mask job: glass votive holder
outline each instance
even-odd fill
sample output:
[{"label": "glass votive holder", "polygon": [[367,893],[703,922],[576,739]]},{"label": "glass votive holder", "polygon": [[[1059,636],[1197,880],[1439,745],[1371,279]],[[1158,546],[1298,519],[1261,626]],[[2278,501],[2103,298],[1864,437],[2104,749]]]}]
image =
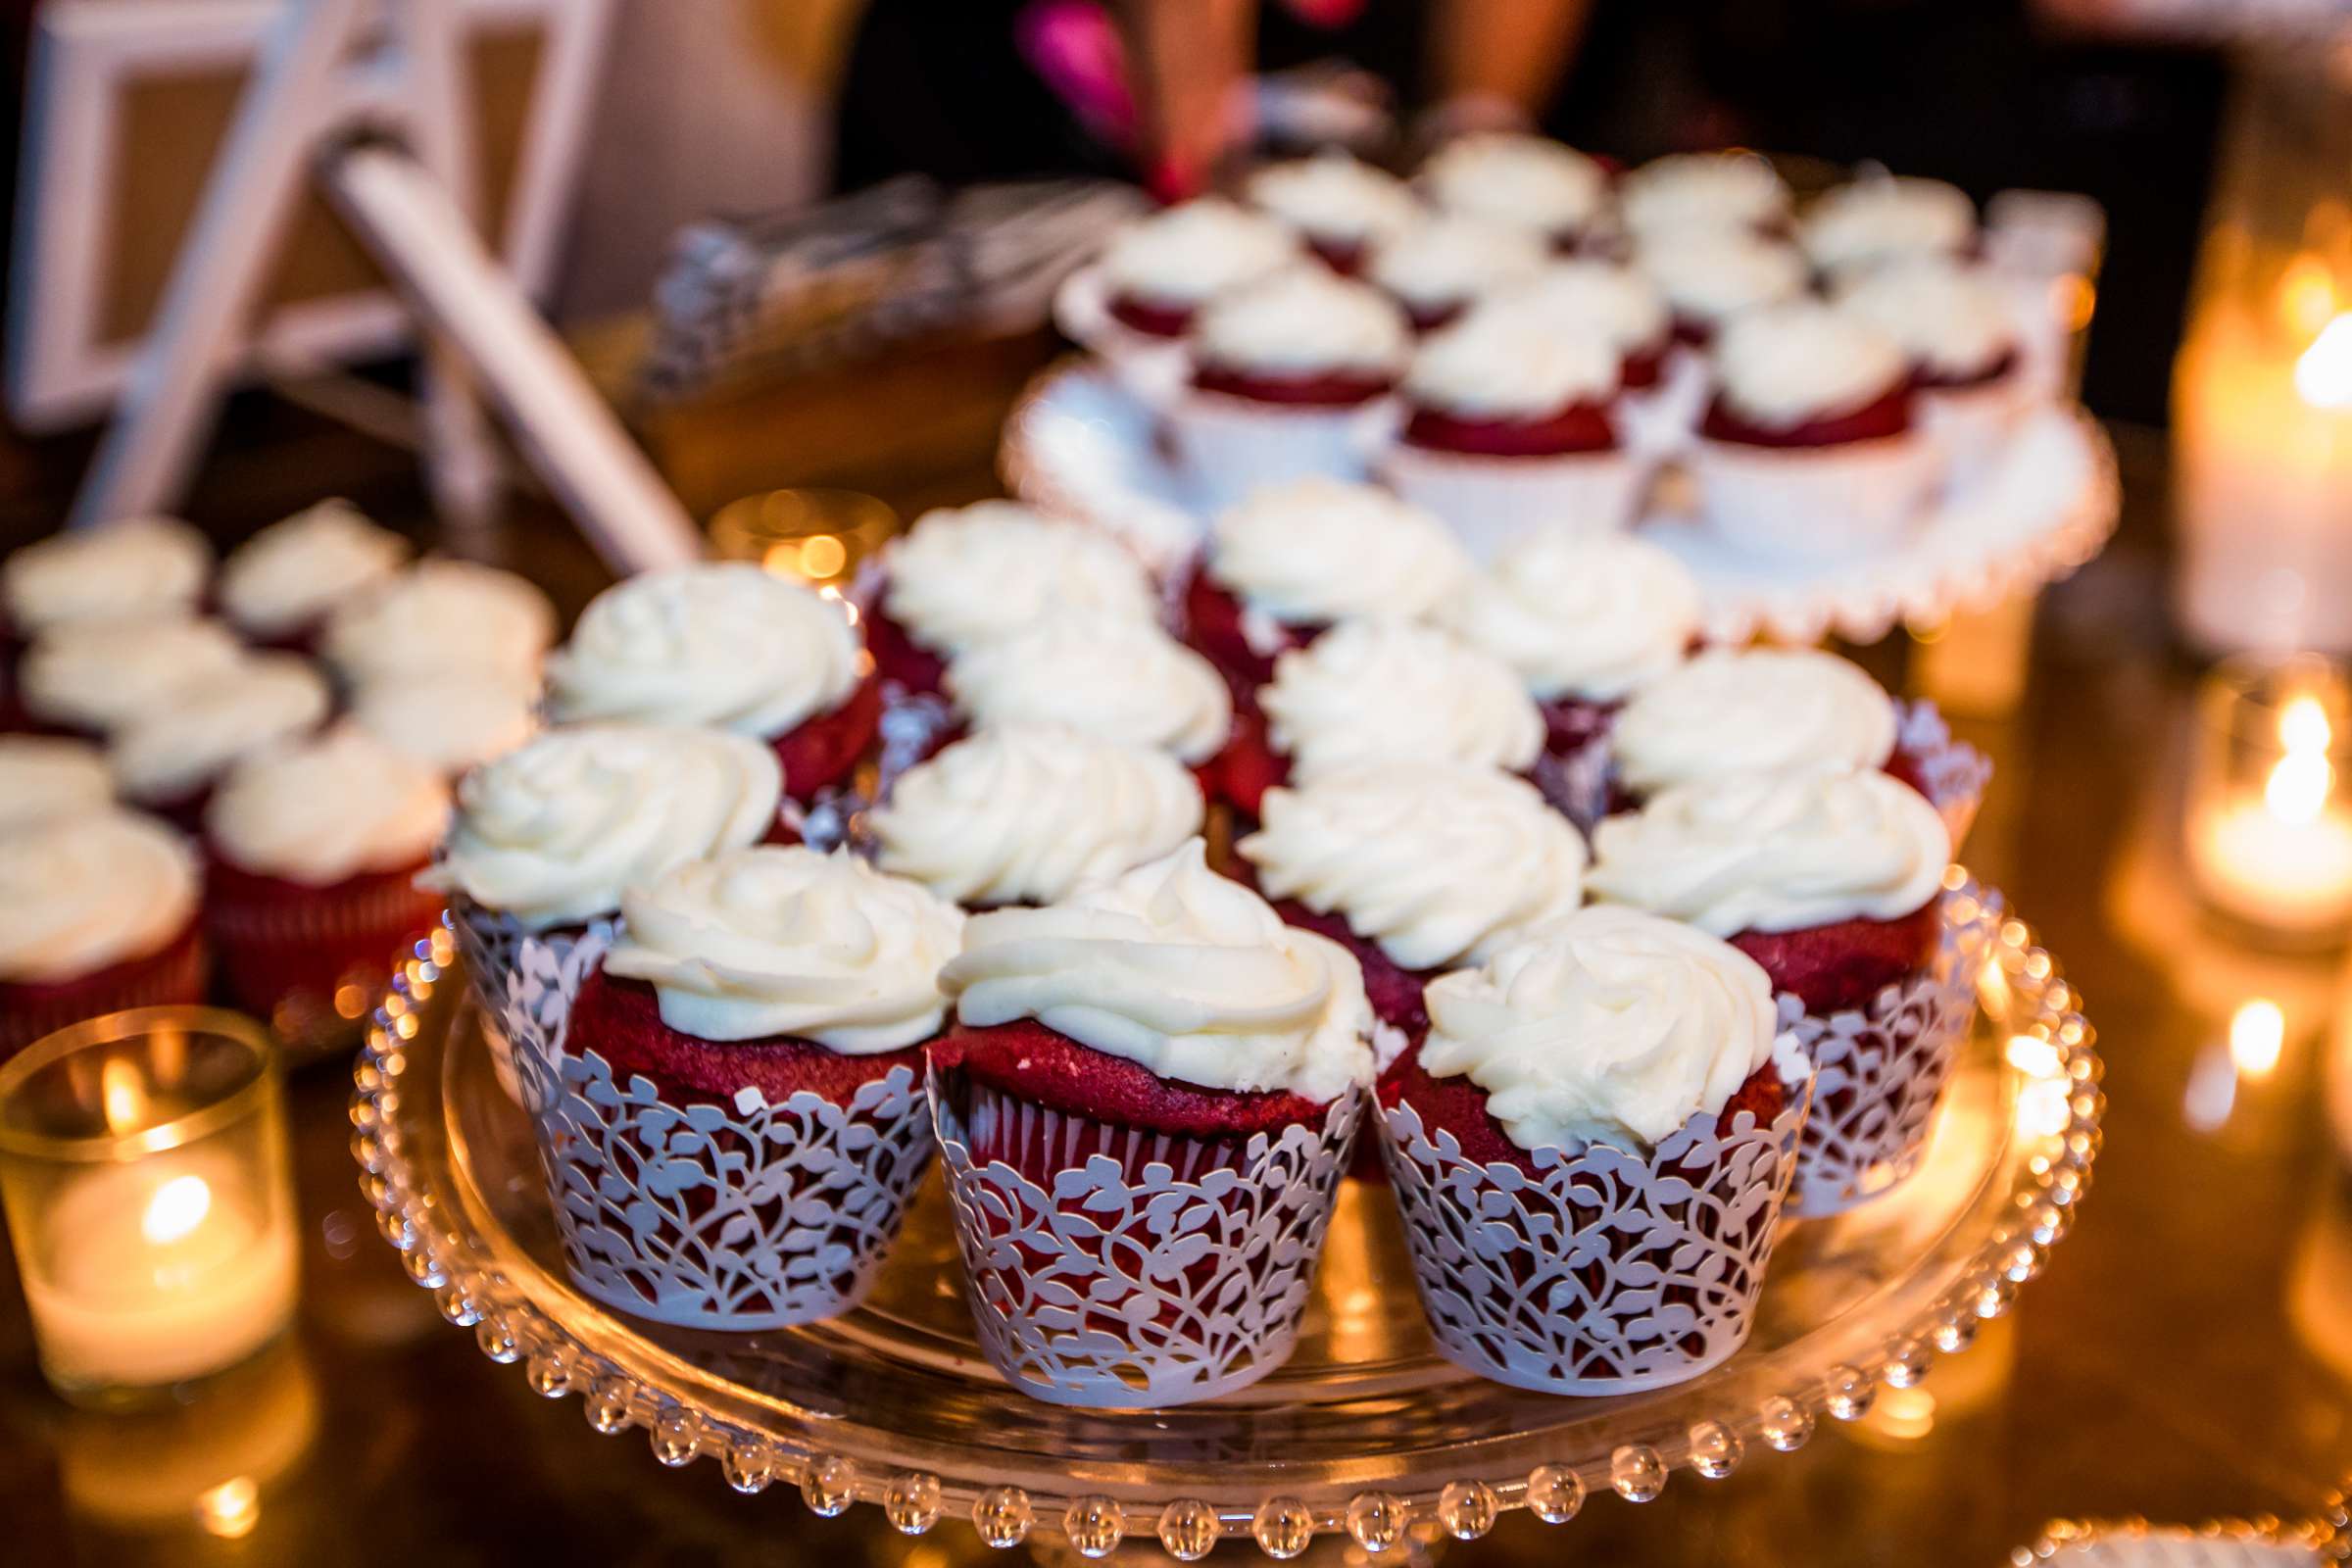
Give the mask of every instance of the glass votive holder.
[{"label": "glass votive holder", "polygon": [[845,593],[862,564],[874,558],[900,525],[896,511],[876,497],[847,489],[782,489],[745,497],[728,504],[712,516],[709,530],[713,554],[721,560],[757,562],[772,572],[822,590],[829,587]]},{"label": "glass votive holder", "polygon": [[2201,682],[2184,817],[2185,858],[2192,884],[2206,905],[2233,924],[2275,945],[2308,948],[2332,947],[2352,933],[2352,680],[2342,664],[2318,655],[2243,655],[2224,661]]},{"label": "glass votive holder", "polygon": [[279,1070],[271,1041],[258,1023],[240,1014],[199,1007],[154,1007],[109,1014],[47,1036],[0,1066],[0,1188],[43,1373],[59,1394],[79,1404],[106,1407],[146,1402],[168,1390],[237,1367],[281,1337],[292,1320],[298,1293],[296,1232]]}]

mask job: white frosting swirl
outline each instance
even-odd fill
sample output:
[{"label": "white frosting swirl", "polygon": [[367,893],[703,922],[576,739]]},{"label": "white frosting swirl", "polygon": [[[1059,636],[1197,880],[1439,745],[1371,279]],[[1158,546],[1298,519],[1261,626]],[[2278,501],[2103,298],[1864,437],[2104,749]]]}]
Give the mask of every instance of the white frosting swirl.
[{"label": "white frosting swirl", "polygon": [[1601,404],[1611,397],[1621,380],[1622,351],[1598,332],[1516,313],[1478,312],[1422,339],[1403,383],[1405,396],[1416,406],[1467,418],[1537,419],[1556,415],[1571,407]]},{"label": "white frosting swirl", "polygon": [[1617,717],[1610,736],[1617,768],[1629,788],[1646,793],[1675,784],[1737,773],[1795,769],[1871,769],[1883,766],[1894,749],[1896,721],[1892,701],[1866,673],[1840,658],[1811,649],[1710,650],[1639,690]]},{"label": "white frosting swirl", "polygon": [[179,835],[140,812],[105,808],[0,832],[0,981],[37,984],[67,981],[159,953],[185,931],[196,914],[200,882],[195,858]]},{"label": "white frosting swirl", "polygon": [[1697,1114],[1718,1114],[1746,1081],[1773,1060],[1777,1013],[1769,981],[1761,966],[1730,945],[1691,927],[1628,908],[1590,907],[1538,929],[1476,969],[1458,971],[1432,982],[1425,995],[1433,1025],[1419,1060],[1434,1077],[1464,1076],[1489,1093],[1488,1110],[1521,1149],[1577,1148],[1595,1142],[1624,1147],[1655,1146]]},{"label": "white frosting swirl", "polygon": [[469,672],[451,671],[405,679],[375,680],[365,685],[352,697],[350,717],[385,743],[445,775],[456,776],[517,748],[539,730],[536,688],[495,671]]},{"label": "white frosting swirl", "polygon": [[1838,304],[1890,336],[1917,366],[1939,377],[1958,381],[1982,375],[2017,348],[2016,324],[2011,309],[1999,289],[1978,274],[1942,258],[1920,258],[1870,270],[1839,291]]},{"label": "white frosting swirl", "polygon": [[1608,180],[1600,164],[1559,143],[1522,134],[1486,133],[1463,136],[1445,145],[1420,168],[1419,181],[1438,205],[1448,211],[1534,229],[1548,235],[1567,235],[1586,227],[1601,215],[1608,196]]},{"label": "white frosting swirl", "polygon": [[1720,395],[1740,416],[1769,427],[1789,427],[1812,418],[1849,413],[1867,405],[1906,382],[1908,370],[1903,352],[1886,333],[1850,313],[1816,304],[1792,303],[1747,312],[1726,322],[1713,347],[1713,360]]},{"label": "white frosting swirl", "polygon": [[1168,853],[1200,830],[1204,808],[1200,787],[1188,769],[1160,751],[1096,737],[1060,724],[1014,723],[979,731],[906,773],[870,819],[881,867],[922,883],[942,897],[966,906],[1053,903]]},{"label": "white frosting swirl", "polygon": [[1675,317],[1698,326],[1713,327],[1740,312],[1796,299],[1806,291],[1810,279],[1803,257],[1789,245],[1739,230],[1702,233],[1680,232],[1642,244],[1637,257],[1638,266],[1663,295]]},{"label": "white frosting swirl", "polygon": [[1384,239],[1372,252],[1364,275],[1416,310],[1433,311],[1477,297],[1509,283],[1535,275],[1544,268],[1547,252],[1541,237],[1526,229],[1467,216],[1438,214]]},{"label": "white frosting swirl", "polygon": [[1748,153],[1693,153],[1657,158],[1623,176],[1617,193],[1626,227],[1640,238],[1706,229],[1741,229],[1776,223],[1788,218],[1791,192],[1768,161]]},{"label": "white frosting swirl", "polygon": [[1193,347],[1199,361],[1240,371],[1254,371],[1277,376],[1351,371],[1386,377],[1399,372],[1410,352],[1411,334],[1401,309],[1376,289],[1336,276],[1317,266],[1285,270],[1212,299],[1196,318]]},{"label": "white frosting swirl", "polygon": [[1007,501],[984,501],[963,508],[929,511],[888,552],[883,610],[919,645],[946,656],[1034,623],[1050,611],[1104,611],[1147,621],[1157,621],[1161,608],[1143,564],[1111,535],[1085,523],[1045,517],[1024,505]]},{"label": "white frosting swirl", "polygon": [[776,821],[782,786],[780,765],[773,749],[748,737],[707,728],[617,723],[555,729],[466,775],[459,787],[457,815],[439,859],[419,884],[465,897],[535,930],[587,921],[618,910],[625,888],[653,881],[679,865],[758,843]]},{"label": "white frosting swirl", "polygon": [[1303,784],[1350,763],[1405,759],[1453,761],[1519,772],[1532,765],[1543,746],[1543,718],[1510,667],[1438,628],[1387,619],[1343,621],[1304,649],[1284,652],[1260,697],[1273,747],[1289,756],[1293,780]]},{"label": "white frosting swirl", "polygon": [[956,658],[945,674],[946,689],[977,728],[1021,721],[1056,721],[1103,738],[1169,751],[1187,762],[1200,762],[1220,749],[1231,731],[1231,692],[1213,666],[1151,622],[1100,611],[1051,614],[1028,628],[971,649]]},{"label": "white frosting swirl", "polygon": [[841,605],[752,563],[691,564],[631,577],[599,595],[581,614],[569,641],[548,661],[550,716],[559,722],[614,718],[707,724],[760,737],[775,737],[843,705],[861,680],[865,661],[858,634]]},{"label": "white frosting swirl", "polygon": [[242,759],[218,786],[205,814],[206,833],[225,860],[245,871],[318,888],[331,886],[363,873],[396,870],[423,862],[443,833],[449,814],[449,793],[438,776],[353,724],[342,722],[318,736],[282,742]]},{"label": "white frosting swirl", "polygon": [[1237,843],[1236,852],[1254,865],[1258,884],[1268,898],[1293,899],[1319,913],[1337,913],[1403,969],[1426,970],[1481,961],[1531,926],[1579,907],[1587,854],[1578,830],[1526,782],[1486,768],[1458,763],[1403,760],[1342,768],[1301,789],[1275,788],[1263,797],[1261,829]]},{"label": "white frosting swirl", "polygon": [[1622,355],[1660,349],[1672,325],[1666,303],[1652,283],[1639,272],[1613,263],[1580,258],[1553,262],[1529,281],[1500,291],[1481,307],[1481,312],[1522,322],[1544,322],[1553,329],[1597,336]]},{"label": "white frosting swirl", "polygon": [[111,804],[115,797],[114,778],[99,748],[81,740],[41,736],[0,735],[0,831]]},{"label": "white frosting swirl", "polygon": [[1277,163],[1254,172],[1247,184],[1247,199],[1278,220],[1314,240],[1349,245],[1399,230],[1419,217],[1420,206],[1402,180],[1343,152],[1330,151],[1312,157]]},{"label": "white frosting swirl", "polygon": [[297,631],[349,599],[391,575],[411,554],[404,538],[372,523],[346,500],[328,500],[267,526],[230,555],[218,582],[221,608],[229,619],[253,636],[271,639]]},{"label": "white frosting swirl", "polygon": [[283,739],[314,729],[326,718],[333,704],[324,679],[307,660],[285,654],[255,654],[216,679],[199,683],[145,710],[112,734],[109,750],[113,769],[128,798],[144,804],[167,805],[190,797],[246,755]]},{"label": "white frosting swirl", "polygon": [[32,638],[45,631],[79,620],[176,617],[192,612],[202,596],[214,563],[211,545],[194,527],[173,517],[131,517],[86,530],[69,531],[19,550],[0,563],[0,595],[9,624],[19,638]]},{"label": "white frosting swirl", "polygon": [[1371,1013],[1355,959],[1335,942],[1285,925],[1256,894],[1206,867],[1202,843],[1195,838],[1168,855],[1043,909],[1006,909],[974,916],[965,927],[963,951],[938,977],[964,1025],[986,1028],[1027,1017],[1093,1049],[1136,1062],[1163,1079],[1235,1092],[1277,1091],[1326,1102],[1372,1078]]},{"label": "white frosting swirl", "polygon": [[1510,665],[1540,701],[1570,697],[1611,703],[1681,664],[1701,622],[1703,604],[1696,582],[1678,559],[1655,545],[1625,537],[1587,537],[1564,528],[1544,528],[1517,539],[1455,600],[1450,620],[1464,640]]},{"label": "white frosting swirl", "polygon": [[164,618],[143,620],[81,620],[63,625],[42,636],[27,652],[20,670],[20,691],[26,708],[38,718],[87,731],[108,732],[161,705],[231,675],[246,655],[230,630],[217,621]]},{"label": "white frosting swirl", "polygon": [[845,851],[826,856],[802,847],[760,847],[679,865],[623,895],[624,934],[605,958],[608,972],[653,983],[664,1024],[699,1039],[731,1043],[784,1036],[811,1041],[845,1056],[874,1054],[915,1046],[939,1032],[948,1007],[935,977],[958,950],[962,913],[915,883],[882,873]]},{"label": "white frosting swirl", "polygon": [[1310,476],[1258,491],[1215,519],[1206,571],[1250,609],[1289,625],[1326,623],[1356,616],[1382,614],[1410,619],[1427,617],[1460,589],[1471,573],[1471,563],[1455,535],[1435,515],[1374,486]]},{"label": "white frosting swirl", "polygon": [[1801,231],[1802,245],[1818,270],[1835,271],[1927,254],[1958,254],[1975,240],[1977,221],[1974,205],[1963,191],[1943,181],[1910,176],[1880,176],[1854,181],[1824,194],[1805,211]]},{"label": "white frosting swirl", "polygon": [[1174,308],[1193,307],[1214,294],[1276,270],[1298,256],[1297,237],[1279,223],[1220,199],[1202,198],[1176,206],[1119,229],[1105,248],[1101,268],[1112,294]]},{"label": "white frosting swirl", "polygon": [[1639,812],[1606,817],[1596,828],[1590,885],[1597,898],[1678,919],[1726,939],[1746,931],[1788,932],[1852,918],[1885,920],[1911,914],[1936,897],[1951,854],[1949,835],[1936,808],[1905,783],[1876,770],[1734,775],[1674,787],[1654,796]]},{"label": "white frosting swirl", "polygon": [[554,611],[545,594],[517,574],[468,562],[434,558],[417,563],[379,587],[344,604],[329,615],[321,652],[340,677],[353,686],[377,677],[392,678],[433,670],[500,670],[534,679],[555,632]]}]

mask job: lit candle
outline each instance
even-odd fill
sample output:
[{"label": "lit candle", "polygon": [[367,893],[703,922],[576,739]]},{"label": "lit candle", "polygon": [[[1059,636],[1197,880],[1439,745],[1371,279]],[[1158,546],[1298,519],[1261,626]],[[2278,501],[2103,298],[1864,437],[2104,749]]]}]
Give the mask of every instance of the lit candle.
[{"label": "lit candle", "polygon": [[2202,893],[2223,911],[2255,925],[2292,935],[2317,936],[2352,925],[2352,811],[2340,798],[2329,753],[2333,730],[2322,703],[2308,696],[2291,699],[2279,712],[2278,737],[2283,752],[2271,766],[2259,792],[2229,795],[2202,809],[2191,822],[2189,845],[2192,866]]}]

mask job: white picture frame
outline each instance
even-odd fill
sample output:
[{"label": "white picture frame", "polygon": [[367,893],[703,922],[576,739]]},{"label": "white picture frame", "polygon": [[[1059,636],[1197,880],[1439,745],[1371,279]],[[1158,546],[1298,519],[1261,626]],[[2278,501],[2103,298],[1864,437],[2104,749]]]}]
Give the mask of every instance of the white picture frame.
[{"label": "white picture frame", "polygon": [[[22,430],[48,431],[104,415],[132,373],[141,340],[105,341],[99,316],[114,237],[106,192],[122,146],[121,114],[125,92],[141,78],[253,66],[284,9],[282,0],[44,0],[35,16],[8,291],[6,380],[10,416]],[[613,0],[460,0],[467,26],[533,26],[543,37],[541,63],[504,213],[489,214],[485,228],[495,251],[527,297],[543,303],[551,292],[612,22]],[[396,351],[413,336],[413,318],[380,288],[282,304],[254,325],[238,349],[236,370],[241,379],[265,365],[334,363]]]}]

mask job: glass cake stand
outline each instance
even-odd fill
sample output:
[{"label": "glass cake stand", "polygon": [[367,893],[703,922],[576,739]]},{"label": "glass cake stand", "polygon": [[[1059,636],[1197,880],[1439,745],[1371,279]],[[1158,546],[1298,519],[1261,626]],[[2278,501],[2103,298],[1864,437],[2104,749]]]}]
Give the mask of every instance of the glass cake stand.
[{"label": "glass cake stand", "polygon": [[403,966],[371,1022],[356,1071],[353,1149],[384,1235],[452,1323],[470,1328],[492,1361],[524,1364],[530,1387],[549,1397],[576,1395],[597,1433],[642,1429],[664,1466],[713,1457],[738,1491],[792,1484],[818,1514],[873,1502],[909,1535],[955,1516],[996,1546],[1051,1539],[1097,1557],[1129,1541],[1190,1561],[1232,1540],[1287,1559],[1331,1533],[1375,1550],[1435,1532],[1474,1539],[1508,1508],[1563,1523],[1599,1488],[1639,1502],[1660,1497],[1678,1472],[1719,1480],[1759,1449],[1794,1450],[1822,1420],[1861,1417],[1879,1386],[1910,1388],[2010,1305],[2069,1228],[2100,1145],[2101,1065],[2077,997],[2020,921],[2003,926],[1982,978],[1983,1007],[1921,1171],[1890,1195],[1838,1218],[1794,1224],[1777,1250],[1751,1344],[1720,1368],[1672,1390],[1601,1399],[1552,1397],[1489,1384],[1451,1366],[1431,1349],[1388,1193],[1351,1183],[1341,1198],[1303,1332],[1290,1363],[1247,1391],[1201,1404],[1147,1413],[1046,1406],[1009,1389],[982,1358],[964,1306],[946,1201],[935,1176],[868,1303],[837,1320],[801,1329],[733,1336],[656,1326],[606,1310],[566,1280],[527,1117],[498,1087],[481,1023],[444,935]]}]

